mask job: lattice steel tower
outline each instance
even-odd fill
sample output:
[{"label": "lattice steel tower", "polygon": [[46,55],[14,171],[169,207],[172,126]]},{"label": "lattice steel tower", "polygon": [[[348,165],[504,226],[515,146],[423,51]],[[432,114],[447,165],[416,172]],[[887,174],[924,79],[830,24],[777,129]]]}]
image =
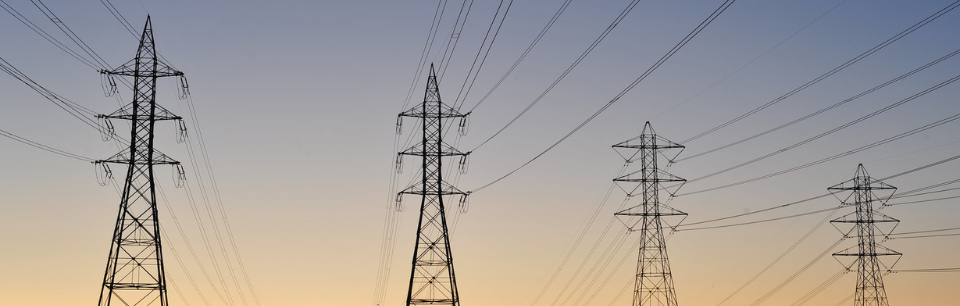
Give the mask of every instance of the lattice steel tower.
[{"label": "lattice steel tower", "polygon": [[467,115],[441,102],[436,75],[432,64],[423,103],[401,113],[398,117],[410,117],[419,118],[422,124],[422,141],[415,145],[399,153],[399,156],[409,155],[422,157],[422,180],[398,193],[398,201],[403,194],[417,195],[421,196],[420,216],[418,222],[417,239],[413,260],[406,305],[446,305],[459,306],[459,300],[446,218],[445,197],[460,195],[461,208],[468,193],[461,191],[445,181],[442,176],[444,157],[461,157],[461,166],[468,153],[463,153],[443,141],[445,122],[455,118],[461,118],[461,122]]},{"label": "lattice steel tower", "polygon": [[[851,271],[855,265],[857,272],[857,285],[854,298],[854,306],[889,306],[883,283],[882,273],[893,266],[887,267],[879,260],[878,256],[901,256],[902,254],[882,246],[875,240],[878,235],[888,236],[899,221],[876,211],[872,204],[876,202],[883,204],[892,196],[896,188],[892,186],[870,177],[864,167],[860,164],[853,179],[828,188],[845,206],[855,206],[855,212],[830,221],[836,225],[852,225],[849,230],[841,229],[844,234],[844,238],[857,237],[859,243],[855,246],[833,254],[837,257],[855,257],[855,260],[845,267]],[[887,232],[878,225],[889,224]]]},{"label": "lattice steel tower", "polygon": [[635,287],[632,306],[678,306],[663,230],[665,225],[671,227],[662,218],[670,216],[686,216],[686,213],[677,210],[660,201],[660,191],[667,192],[672,197],[686,181],[661,169],[658,163],[658,156],[662,156],[670,163],[685,147],[656,135],[648,121],[640,136],[617,144],[613,146],[628,163],[636,162],[638,153],[641,170],[613,179],[630,197],[638,195],[642,197],[642,203],[614,214],[632,231],[640,231],[640,242]]},{"label": "lattice steel tower", "polygon": [[113,163],[127,165],[127,169],[118,216],[100,296],[99,306],[118,305],[155,305],[164,306],[168,304],[154,181],[154,165],[163,164],[176,165],[180,163],[154,149],[154,126],[157,121],[181,119],[155,103],[155,98],[157,78],[184,75],[157,59],[149,15],[142,34],[136,58],[111,71],[101,71],[102,74],[133,77],[133,102],[108,115],[101,115],[100,118],[131,120],[131,130],[129,147],[107,159],[95,163]]}]

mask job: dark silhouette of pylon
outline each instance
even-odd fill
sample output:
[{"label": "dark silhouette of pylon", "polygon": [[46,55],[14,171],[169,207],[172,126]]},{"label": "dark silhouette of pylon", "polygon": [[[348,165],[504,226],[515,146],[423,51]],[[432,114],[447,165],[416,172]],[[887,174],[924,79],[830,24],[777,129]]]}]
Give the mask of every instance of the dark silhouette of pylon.
[{"label": "dark silhouette of pylon", "polygon": [[663,221],[663,217],[674,216],[684,217],[688,214],[675,209],[660,201],[660,191],[666,192],[672,197],[686,180],[668,173],[660,168],[658,157],[662,157],[671,163],[684,147],[656,135],[651,125],[647,121],[640,136],[614,145],[614,149],[629,163],[639,160],[641,169],[613,180],[631,197],[640,195],[642,203],[614,214],[632,231],[639,231],[641,235],[634,293],[632,306],[677,306],[677,300],[669,260],[667,254],[664,232],[664,226],[673,227],[679,224],[670,225]]},{"label": "dark silhouette of pylon", "polygon": [[118,305],[131,306],[157,305],[166,306],[168,302],[154,182],[154,165],[165,164],[180,166],[178,162],[154,149],[154,126],[156,121],[182,119],[156,104],[155,98],[157,78],[184,75],[157,59],[151,23],[148,15],[136,57],[118,68],[100,72],[109,76],[116,75],[133,77],[133,102],[110,114],[98,116],[107,119],[131,120],[131,130],[129,147],[107,159],[95,163],[111,163],[128,165],[117,219],[99,301],[100,306]]},{"label": "dark silhouette of pylon", "polygon": [[[883,272],[892,268],[893,263],[888,267],[879,260],[878,256],[895,256],[899,259],[902,254],[882,246],[875,240],[878,235],[888,236],[899,221],[876,211],[872,205],[876,202],[883,204],[892,196],[897,188],[870,177],[864,167],[860,164],[853,179],[828,188],[845,206],[854,206],[856,211],[831,221],[844,235],[844,238],[857,237],[859,243],[855,246],[833,254],[836,258],[855,257],[854,261],[844,265],[849,272],[856,266],[857,274],[857,285],[854,298],[854,306],[889,306],[882,278]],[[885,230],[877,225],[889,224],[889,230]],[[853,225],[848,229],[842,229],[838,225]]]},{"label": "dark silhouette of pylon", "polygon": [[[398,202],[403,194],[417,195],[421,196],[420,214],[406,305],[459,305],[459,300],[446,218],[445,197],[459,195],[462,209],[469,192],[461,191],[443,179],[442,174],[444,157],[461,156],[460,166],[463,167],[466,156],[470,153],[463,153],[443,141],[445,122],[452,118],[465,118],[468,114],[461,114],[455,109],[441,102],[436,75],[432,64],[423,103],[403,112],[398,116],[419,118],[422,124],[422,141],[415,145],[399,153],[399,156],[409,155],[422,157],[422,181],[409,187],[398,193]],[[465,126],[460,124],[461,129]]]}]

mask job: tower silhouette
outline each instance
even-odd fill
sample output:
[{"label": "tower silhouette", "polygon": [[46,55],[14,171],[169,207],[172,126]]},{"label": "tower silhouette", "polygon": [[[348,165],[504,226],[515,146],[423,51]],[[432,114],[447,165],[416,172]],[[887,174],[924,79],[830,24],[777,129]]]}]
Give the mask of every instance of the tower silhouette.
[{"label": "tower silhouette", "polygon": [[[902,254],[882,246],[876,240],[877,234],[887,236],[900,221],[876,211],[872,204],[876,202],[883,204],[892,196],[897,188],[870,177],[864,167],[860,164],[853,179],[828,188],[841,202],[843,206],[855,206],[855,212],[830,221],[836,225],[852,225],[847,229],[836,226],[844,234],[844,238],[855,237],[859,240],[857,245],[833,254],[837,258],[852,257],[856,259],[845,266],[848,270],[857,269],[857,284],[854,297],[854,306],[889,306],[883,282],[882,272],[893,267],[887,267],[879,260],[879,256],[901,256]],[[888,231],[877,225],[889,224]]]},{"label": "tower silhouette", "polygon": [[441,102],[437,79],[433,65],[431,65],[426,91],[423,103],[403,112],[398,116],[419,118],[422,125],[422,141],[398,153],[400,156],[409,155],[422,157],[421,181],[401,191],[398,195],[398,201],[404,194],[421,196],[420,214],[406,305],[459,305],[459,296],[456,281],[446,217],[445,197],[460,195],[461,207],[470,192],[463,192],[445,181],[442,176],[444,158],[458,156],[464,158],[470,153],[463,153],[443,141],[445,121],[452,118],[465,118],[467,114],[461,114],[455,109]]},{"label": "tower silhouette", "polygon": [[116,69],[100,72],[105,75],[133,76],[133,101],[111,114],[98,116],[101,118],[131,120],[131,127],[129,147],[105,160],[99,160],[95,163],[111,163],[127,165],[127,170],[117,219],[99,301],[99,306],[120,305],[131,306],[155,305],[164,306],[168,304],[154,181],[154,165],[166,164],[179,165],[176,161],[154,149],[154,126],[156,121],[182,119],[156,104],[155,98],[157,78],[184,75],[157,59],[151,22],[148,15],[135,58]]},{"label": "tower silhouette", "polygon": [[662,217],[675,216],[686,216],[686,213],[677,210],[660,201],[660,192],[664,191],[672,196],[686,181],[661,169],[659,165],[658,157],[663,156],[669,163],[683,150],[683,146],[656,135],[650,123],[646,122],[641,135],[613,146],[616,151],[629,163],[639,160],[641,169],[614,179],[618,186],[626,192],[629,197],[640,195],[643,203],[614,213],[628,228],[630,232],[639,231],[641,235],[634,293],[632,306],[676,306],[677,302],[669,260],[667,255],[665,237],[663,232],[665,223]]}]

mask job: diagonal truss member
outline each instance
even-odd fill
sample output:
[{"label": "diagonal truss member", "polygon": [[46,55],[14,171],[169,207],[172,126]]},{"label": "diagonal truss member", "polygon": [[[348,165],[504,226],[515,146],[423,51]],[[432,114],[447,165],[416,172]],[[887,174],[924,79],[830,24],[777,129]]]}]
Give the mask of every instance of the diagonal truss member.
[{"label": "diagonal truss member", "polygon": [[184,76],[182,73],[157,60],[151,23],[148,16],[141,38],[136,58],[113,70],[100,72],[110,77],[116,75],[133,77],[133,101],[111,114],[98,116],[103,120],[114,119],[130,120],[131,126],[129,147],[105,160],[97,160],[97,164],[112,163],[126,165],[127,169],[117,220],[100,295],[99,306],[121,305],[126,306],[168,305],[167,292],[156,201],[153,165],[164,164],[174,165],[182,172],[178,162],[154,149],[154,126],[157,120],[181,120],[155,102],[156,82],[159,77]]},{"label": "diagonal truss member", "polygon": [[[864,167],[860,164],[853,179],[828,188],[828,190],[838,198],[844,206],[855,206],[855,212],[830,221],[844,234],[844,238],[857,237],[858,241],[857,245],[833,254],[837,259],[848,258],[854,258],[854,260],[844,265],[848,271],[856,269],[858,275],[854,299],[854,306],[888,306],[882,275],[885,270],[889,271],[902,254],[881,245],[876,241],[876,235],[888,236],[900,221],[878,212],[873,207],[874,203],[886,204],[897,188],[870,177]],[[888,266],[878,259],[882,256],[894,256],[898,259]]]},{"label": "diagonal truss member", "polygon": [[632,306],[678,306],[663,230],[665,225],[669,227],[663,218],[672,216],[685,217],[686,213],[675,209],[660,201],[660,192],[665,192],[672,196],[687,181],[661,170],[658,164],[660,156],[671,163],[684,147],[656,135],[651,125],[647,122],[640,136],[612,146],[629,163],[639,161],[641,169],[614,179],[618,186],[626,192],[629,197],[640,196],[643,203],[615,213],[619,220],[623,222],[631,232],[639,231],[641,235],[634,293]]},{"label": "diagonal truss member", "polygon": [[413,260],[406,305],[444,305],[459,306],[459,300],[446,217],[445,197],[460,196],[460,206],[463,210],[468,192],[461,191],[445,181],[442,175],[443,161],[449,157],[459,157],[462,172],[468,153],[463,153],[443,141],[445,123],[451,119],[459,118],[461,135],[464,131],[466,114],[461,114],[455,109],[441,102],[436,75],[432,64],[423,103],[403,112],[398,116],[418,118],[422,125],[422,141],[415,145],[399,153],[399,157],[409,155],[422,157],[421,181],[405,189],[398,194],[398,202],[403,194],[421,196],[420,214],[417,232],[417,239]]}]

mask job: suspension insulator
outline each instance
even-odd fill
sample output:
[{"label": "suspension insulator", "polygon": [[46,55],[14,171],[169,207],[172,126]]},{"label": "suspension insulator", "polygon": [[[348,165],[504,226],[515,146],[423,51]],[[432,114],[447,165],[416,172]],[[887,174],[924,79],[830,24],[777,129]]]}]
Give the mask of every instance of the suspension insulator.
[{"label": "suspension insulator", "polygon": [[176,188],[182,188],[185,186],[186,180],[186,176],[185,171],[182,165],[180,164],[175,164],[173,168],[174,174],[174,183]]},{"label": "suspension insulator", "polygon": [[178,119],[176,121],[177,123],[177,127],[176,140],[178,144],[185,142],[188,135],[187,132],[187,127],[185,123],[182,119]]},{"label": "suspension insulator", "polygon": [[102,85],[104,92],[105,97],[111,97],[115,95],[118,91],[117,90],[116,82],[113,75],[107,74],[102,74]]},{"label": "suspension insulator", "polygon": [[396,163],[395,161],[396,166],[396,170],[398,174],[402,174],[403,172],[403,164],[402,157],[403,159],[403,154],[397,154]]},{"label": "suspension insulator", "polygon": [[469,208],[469,202],[467,193],[460,196],[459,207],[461,213],[467,213]]},{"label": "suspension insulator", "polygon": [[461,117],[460,120],[458,129],[460,136],[466,136],[469,126],[469,121],[466,116],[465,117]]},{"label": "suspension insulator", "polygon": [[107,164],[102,162],[95,162],[95,173],[97,181],[100,186],[107,186],[112,178],[112,172]]},{"label": "suspension insulator", "polygon": [[398,135],[402,135],[402,117],[398,116],[397,118],[396,127],[396,132]]},{"label": "suspension insulator", "polygon": [[101,136],[102,141],[109,141],[115,137],[115,131],[111,121],[107,117],[100,115],[102,116],[97,116],[98,120],[99,129]]},{"label": "suspension insulator", "polygon": [[396,197],[395,204],[395,208],[397,212],[402,212],[402,193],[398,193]]},{"label": "suspension insulator", "polygon": [[469,155],[461,155],[461,157],[459,163],[459,170],[460,174],[466,174],[468,170],[469,166]]},{"label": "suspension insulator", "polygon": [[190,94],[189,87],[186,77],[182,75],[179,76],[178,96],[179,99],[182,100],[186,99]]}]

